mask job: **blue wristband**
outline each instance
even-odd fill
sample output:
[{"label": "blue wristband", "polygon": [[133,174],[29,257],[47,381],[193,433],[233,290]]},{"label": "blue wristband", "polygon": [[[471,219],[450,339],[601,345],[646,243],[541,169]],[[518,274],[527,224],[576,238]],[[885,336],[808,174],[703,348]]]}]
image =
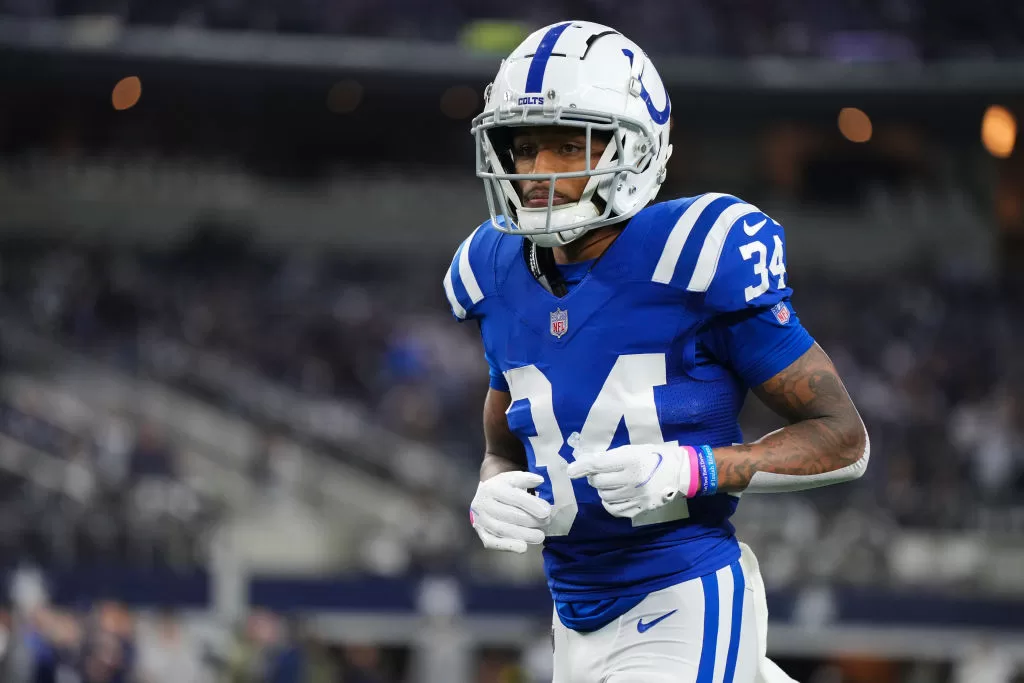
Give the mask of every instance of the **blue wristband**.
[{"label": "blue wristband", "polygon": [[718,486],[718,477],[717,466],[711,446],[703,445],[696,449],[700,479],[700,486],[696,496],[703,496],[716,495]]}]

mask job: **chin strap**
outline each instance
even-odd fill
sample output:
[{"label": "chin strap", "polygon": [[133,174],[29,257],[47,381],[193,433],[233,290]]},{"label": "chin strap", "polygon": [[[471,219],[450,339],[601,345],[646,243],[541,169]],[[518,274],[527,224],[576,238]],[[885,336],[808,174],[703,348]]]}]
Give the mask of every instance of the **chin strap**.
[{"label": "chin strap", "polygon": [[527,238],[524,242],[524,255],[534,277],[547,291],[560,298],[567,294],[568,290],[555,263],[552,251],[548,248],[541,248]]}]

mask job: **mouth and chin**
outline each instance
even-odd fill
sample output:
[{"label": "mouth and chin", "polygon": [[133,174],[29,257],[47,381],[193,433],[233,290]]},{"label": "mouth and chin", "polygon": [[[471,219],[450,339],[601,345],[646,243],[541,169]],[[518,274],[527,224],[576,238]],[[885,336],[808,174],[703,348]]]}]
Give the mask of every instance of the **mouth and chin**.
[{"label": "mouth and chin", "polygon": [[[523,208],[534,209],[547,208],[548,204],[549,192],[549,188],[537,188],[525,192],[523,198]],[[556,191],[553,198],[552,205],[557,206],[573,203],[576,201],[557,191]]]}]

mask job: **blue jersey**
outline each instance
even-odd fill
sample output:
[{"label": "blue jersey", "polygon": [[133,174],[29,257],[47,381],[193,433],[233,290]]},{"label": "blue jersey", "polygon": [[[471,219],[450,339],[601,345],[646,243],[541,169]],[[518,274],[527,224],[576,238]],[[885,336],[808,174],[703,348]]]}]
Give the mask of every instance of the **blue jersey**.
[{"label": "blue jersey", "polygon": [[530,469],[546,478],[536,492],[554,506],[544,550],[546,576],[562,622],[578,630],[596,629],[640,602],[650,592],[717,571],[739,558],[739,549],[730,520],[739,498],[729,493],[673,502],[633,519],[611,517],[585,479],[570,481],[565,471],[575,452],[598,452],[629,443],[725,446],[743,442],[737,419],[749,388],[765,382],[806,352],[814,342],[791,310],[785,265],[785,239],[782,227],[755,207],[729,195],[707,194],[651,205],[634,216],[601,258],[588,265],[567,267],[564,277],[571,287],[564,297],[555,297],[535,279],[524,256],[523,238],[493,229],[488,220],[460,246],[443,283],[456,319],[478,321],[494,388],[512,394],[507,423],[524,445]]}]

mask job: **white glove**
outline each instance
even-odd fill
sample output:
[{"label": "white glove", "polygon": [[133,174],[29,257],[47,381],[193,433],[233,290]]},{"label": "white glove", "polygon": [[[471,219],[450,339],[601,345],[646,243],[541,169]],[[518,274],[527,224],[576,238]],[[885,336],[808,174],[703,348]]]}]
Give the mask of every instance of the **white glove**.
[{"label": "white glove", "polygon": [[547,501],[527,491],[544,483],[544,478],[538,474],[522,471],[512,471],[502,473],[480,483],[470,508],[471,523],[483,542],[485,548],[525,554],[528,544],[541,544],[545,538],[545,529],[550,519],[552,507]]},{"label": "white glove", "polygon": [[700,475],[696,473],[697,455],[693,448],[668,443],[652,445],[626,445],[603,452],[579,455],[568,467],[568,475],[574,480],[585,476],[589,484],[597,490],[604,508],[613,516],[631,518],[663,506],[680,494],[691,498],[699,492]]}]

